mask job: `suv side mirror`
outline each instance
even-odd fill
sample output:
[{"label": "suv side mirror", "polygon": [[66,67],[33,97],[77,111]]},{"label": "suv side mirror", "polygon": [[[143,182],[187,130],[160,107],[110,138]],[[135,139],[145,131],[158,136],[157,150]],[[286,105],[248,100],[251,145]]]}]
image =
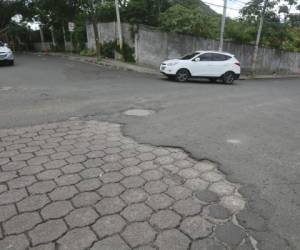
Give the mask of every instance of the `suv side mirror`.
[{"label": "suv side mirror", "polygon": [[193,60],[196,62],[200,62],[202,60],[198,57]]},{"label": "suv side mirror", "polygon": [[4,43],[4,47],[8,47],[8,44],[6,43]]}]

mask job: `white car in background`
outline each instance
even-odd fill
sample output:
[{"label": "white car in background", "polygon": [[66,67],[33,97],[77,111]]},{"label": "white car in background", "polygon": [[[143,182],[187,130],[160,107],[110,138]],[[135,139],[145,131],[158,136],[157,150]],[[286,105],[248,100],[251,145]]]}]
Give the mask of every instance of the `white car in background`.
[{"label": "white car in background", "polygon": [[185,56],[180,59],[175,59],[164,61],[160,66],[160,72],[167,76],[170,79],[175,79],[180,82],[184,82],[192,78],[208,78],[211,82],[215,82],[220,79],[227,84],[233,84],[235,80],[239,78],[241,71],[240,62],[232,54],[215,51],[197,51],[193,53]]},{"label": "white car in background", "polygon": [[14,65],[14,56],[12,50],[8,48],[7,44],[4,43],[0,41],[0,63],[3,62],[5,62],[9,64],[10,65]]}]

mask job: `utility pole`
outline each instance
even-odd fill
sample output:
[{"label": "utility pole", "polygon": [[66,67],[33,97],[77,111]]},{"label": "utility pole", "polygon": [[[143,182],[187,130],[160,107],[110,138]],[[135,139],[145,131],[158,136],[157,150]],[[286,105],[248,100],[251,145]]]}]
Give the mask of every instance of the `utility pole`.
[{"label": "utility pole", "polygon": [[252,60],[251,71],[252,75],[254,75],[255,74],[257,58],[259,46],[261,35],[264,19],[264,17],[268,3],[268,0],[264,0],[264,2],[263,9],[262,9],[260,17],[260,21],[258,29],[257,36],[256,40],[255,47]]},{"label": "utility pole", "polygon": [[223,13],[221,23],[220,38],[220,40],[219,51],[223,51],[224,37],[225,24],[226,20],[227,4],[227,0],[224,0]]},{"label": "utility pole", "polygon": [[118,44],[121,51],[123,47],[123,40],[122,35],[121,22],[120,18],[119,5],[118,0],[115,0],[116,15],[117,19],[117,23],[118,37]]}]

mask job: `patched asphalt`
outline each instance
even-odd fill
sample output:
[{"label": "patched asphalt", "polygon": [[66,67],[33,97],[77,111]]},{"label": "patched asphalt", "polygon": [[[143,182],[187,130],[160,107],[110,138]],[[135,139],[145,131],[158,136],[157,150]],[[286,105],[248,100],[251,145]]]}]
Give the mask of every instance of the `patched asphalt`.
[{"label": "patched asphalt", "polygon": [[[258,242],[257,246],[261,249],[298,249],[300,232],[299,183],[300,88],[299,79],[239,81],[234,85],[212,84],[204,81],[181,84],[165,80],[156,76],[114,70],[65,60],[53,57],[42,57],[27,55],[18,55],[15,67],[0,67],[0,128],[10,128],[42,124],[53,121],[63,121],[75,116],[85,120],[98,120],[116,122],[124,124],[123,133],[138,142],[159,146],[171,146],[183,148],[196,159],[208,159],[219,163],[219,169],[229,182],[241,185],[240,194],[247,199],[245,211],[236,218]],[[145,117],[125,116],[124,112],[131,109],[144,109],[155,110],[154,114]],[[223,226],[235,230],[234,225],[227,224]],[[206,199],[211,199],[208,193],[204,193]],[[170,238],[174,232],[163,235]],[[85,231],[81,231],[82,235],[89,234]],[[60,223],[54,226],[61,227]],[[23,196],[18,193],[16,197]]]}]

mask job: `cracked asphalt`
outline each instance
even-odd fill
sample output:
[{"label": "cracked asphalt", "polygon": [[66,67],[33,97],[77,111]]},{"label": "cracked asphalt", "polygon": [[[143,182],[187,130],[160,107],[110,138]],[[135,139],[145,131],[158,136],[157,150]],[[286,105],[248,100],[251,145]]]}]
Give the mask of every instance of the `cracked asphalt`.
[{"label": "cracked asphalt", "polygon": [[[299,79],[239,81],[233,86],[203,82],[178,83],[167,81],[156,76],[115,70],[53,57],[29,55],[18,55],[16,67],[0,67],[0,195],[0,249],[95,249],[295,249],[300,249],[299,151],[300,141],[300,88]],[[157,112],[147,117],[133,117],[124,115],[124,111],[132,108],[151,109]],[[159,155],[162,150],[167,155]]]}]

